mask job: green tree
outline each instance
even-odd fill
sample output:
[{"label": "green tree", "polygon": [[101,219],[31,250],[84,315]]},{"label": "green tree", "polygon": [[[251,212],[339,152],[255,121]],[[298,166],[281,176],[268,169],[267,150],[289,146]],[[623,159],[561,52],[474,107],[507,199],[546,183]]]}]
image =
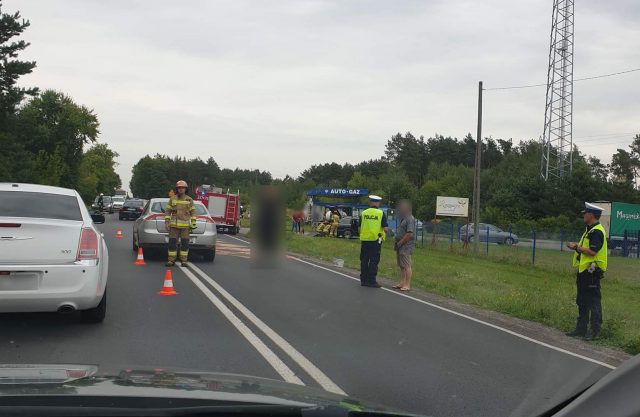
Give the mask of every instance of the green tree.
[{"label": "green tree", "polygon": [[609,175],[609,171],[607,165],[603,164],[600,159],[594,156],[590,156],[588,159],[588,166],[592,175],[600,181],[605,183],[607,180]]},{"label": "green tree", "polygon": [[115,189],[121,187],[121,180],[119,176],[115,171],[116,164],[116,158],[120,155],[110,149],[107,144],[96,144],[84,153],[79,169],[79,177],[78,190],[85,202],[90,203],[96,195],[100,193],[107,195],[111,195]]},{"label": "green tree", "polygon": [[627,185],[632,185],[635,178],[634,163],[631,154],[623,149],[617,149],[617,152],[613,155],[611,164],[609,168],[612,176],[612,181],[615,183]]},{"label": "green tree", "polygon": [[633,140],[631,145],[628,147],[631,149],[630,154],[631,159],[631,163],[633,167],[634,175],[634,179],[636,188],[640,188],[640,180],[639,182],[640,176],[640,134],[636,134]]},{"label": "green tree", "polygon": [[158,197],[166,197],[175,184],[175,179],[173,182],[169,181],[168,176],[171,166],[171,160],[160,155],[153,157],[146,155],[135,164],[132,169],[132,178],[130,182],[130,189],[134,196],[147,199]]},{"label": "green tree", "polygon": [[18,60],[18,55],[30,44],[22,40],[15,40],[31,24],[20,17],[19,12],[11,13],[3,13],[1,0],[0,2],[0,150],[0,181],[18,181],[27,182],[33,180],[33,165],[35,156],[25,150],[23,144],[18,141],[13,133],[13,128],[16,108],[26,96],[34,95],[38,92],[36,88],[26,88],[18,86],[19,77],[28,74],[37,66],[35,62]]},{"label": "green tree", "polygon": [[424,179],[427,169],[427,163],[428,149],[423,137],[415,138],[409,131],[403,136],[399,133],[393,136],[387,142],[385,149],[385,157],[394,165],[402,170],[406,176],[416,186],[420,186]]},{"label": "green tree", "polygon": [[[403,170],[399,168],[395,167],[390,169],[378,181],[377,186],[382,192],[383,202],[391,206],[395,206],[400,200],[405,199],[413,200],[414,196],[415,186]],[[379,193],[375,188],[373,193]]]},{"label": "green tree", "polygon": [[25,96],[37,94],[37,88],[30,88],[20,87],[16,84],[21,76],[31,73],[37,64],[33,61],[22,61],[17,58],[19,53],[30,45],[23,40],[13,40],[22,34],[22,32],[30,26],[30,21],[22,19],[19,12],[11,13],[6,13],[2,12],[2,4],[0,0],[0,130],[7,125],[7,119],[14,114],[17,107],[22,101]]},{"label": "green tree", "polygon": [[84,145],[94,143],[99,133],[97,116],[90,110],[84,106],[78,105],[69,97],[59,92],[48,90],[40,95],[31,99],[17,114],[15,137],[24,145],[24,149],[35,156],[42,151],[51,155],[57,152],[66,166],[59,180],[60,185],[71,188],[76,188],[79,180],[79,169],[82,159]]}]

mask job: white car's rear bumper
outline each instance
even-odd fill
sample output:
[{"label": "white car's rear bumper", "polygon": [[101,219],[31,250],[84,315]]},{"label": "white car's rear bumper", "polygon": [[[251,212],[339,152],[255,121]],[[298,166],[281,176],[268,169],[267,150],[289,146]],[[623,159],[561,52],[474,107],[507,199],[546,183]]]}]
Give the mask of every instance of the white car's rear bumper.
[{"label": "white car's rear bumper", "polygon": [[75,309],[82,310],[93,308],[99,304],[105,290],[107,273],[107,267],[102,260],[95,266],[93,261],[60,265],[0,265],[0,312],[51,312],[56,311],[63,306],[71,306]]}]

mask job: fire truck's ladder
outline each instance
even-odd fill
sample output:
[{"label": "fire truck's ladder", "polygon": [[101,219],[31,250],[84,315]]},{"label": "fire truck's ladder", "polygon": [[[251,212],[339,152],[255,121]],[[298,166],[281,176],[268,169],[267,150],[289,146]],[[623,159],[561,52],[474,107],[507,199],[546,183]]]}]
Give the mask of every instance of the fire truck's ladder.
[{"label": "fire truck's ladder", "polygon": [[227,194],[227,201],[226,208],[225,219],[230,219],[235,218],[237,212],[237,208],[238,200],[239,193],[233,198],[232,199],[228,189]]}]

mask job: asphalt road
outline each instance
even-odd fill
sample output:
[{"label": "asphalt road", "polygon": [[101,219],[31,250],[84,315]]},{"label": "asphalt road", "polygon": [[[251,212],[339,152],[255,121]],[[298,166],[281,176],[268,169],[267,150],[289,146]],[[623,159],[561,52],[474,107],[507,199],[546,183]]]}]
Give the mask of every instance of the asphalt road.
[{"label": "asphalt road", "polygon": [[[90,363],[112,368],[161,367],[237,373],[277,379],[348,393],[352,396],[412,412],[438,416],[487,416],[530,415],[554,404],[607,373],[608,368],[485,325],[386,290],[366,288],[346,276],[289,257],[277,268],[253,268],[249,259],[250,245],[231,236],[220,235],[215,263],[196,260],[188,270],[173,268],[173,281],[179,296],[158,297],[164,275],[163,259],[147,259],[147,266],[135,266],[131,242],[132,222],[122,222],[112,215],[100,228],[106,236],[110,252],[107,319],[101,325],[80,324],[75,317],[52,314],[0,314],[0,362],[5,363]],[[123,228],[124,239],[114,238],[117,225]]]}]

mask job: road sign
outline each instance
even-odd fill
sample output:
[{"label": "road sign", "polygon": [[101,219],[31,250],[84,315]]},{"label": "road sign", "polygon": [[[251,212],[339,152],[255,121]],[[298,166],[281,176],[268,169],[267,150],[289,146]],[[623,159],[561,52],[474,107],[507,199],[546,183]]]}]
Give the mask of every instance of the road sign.
[{"label": "road sign", "polygon": [[464,217],[468,217],[469,199],[467,198],[453,197],[437,196],[436,209],[436,216]]}]

